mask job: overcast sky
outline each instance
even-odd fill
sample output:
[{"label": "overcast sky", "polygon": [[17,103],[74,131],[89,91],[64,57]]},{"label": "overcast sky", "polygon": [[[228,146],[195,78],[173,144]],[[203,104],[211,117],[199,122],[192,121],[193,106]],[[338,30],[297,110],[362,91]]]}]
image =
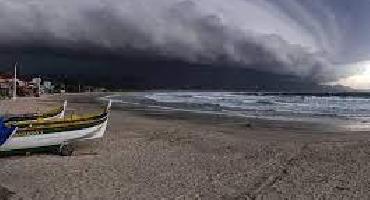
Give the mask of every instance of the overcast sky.
[{"label": "overcast sky", "polygon": [[[228,63],[232,66],[250,68],[270,72],[304,77],[320,82],[330,82],[345,79],[365,70],[366,66],[360,64],[370,60],[370,7],[370,0],[226,0],[84,0],[0,0],[0,48],[31,46],[56,48],[61,47],[68,49],[82,51],[97,51],[117,55],[124,55],[131,51],[135,51],[172,58],[180,59],[188,62],[213,64],[221,62]],[[342,82],[350,85],[350,79]]]}]

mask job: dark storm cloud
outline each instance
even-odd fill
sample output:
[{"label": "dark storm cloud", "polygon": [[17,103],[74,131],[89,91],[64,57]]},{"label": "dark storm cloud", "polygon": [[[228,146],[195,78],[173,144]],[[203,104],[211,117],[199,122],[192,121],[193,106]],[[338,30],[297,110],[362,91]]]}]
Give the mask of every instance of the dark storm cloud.
[{"label": "dark storm cloud", "polygon": [[196,1],[184,0],[69,0],[62,1],[52,0],[0,0],[0,43],[4,46],[13,46],[34,45],[52,47],[59,47],[89,51],[93,49],[118,55],[136,51],[155,54],[166,57],[175,58],[195,63],[227,63],[234,66],[252,68],[265,71],[283,74],[298,75],[320,81],[332,80],[349,73],[350,69],[340,68],[334,65],[342,37],[338,27],[339,22],[329,4],[319,3],[324,1],[268,0],[200,0]]}]

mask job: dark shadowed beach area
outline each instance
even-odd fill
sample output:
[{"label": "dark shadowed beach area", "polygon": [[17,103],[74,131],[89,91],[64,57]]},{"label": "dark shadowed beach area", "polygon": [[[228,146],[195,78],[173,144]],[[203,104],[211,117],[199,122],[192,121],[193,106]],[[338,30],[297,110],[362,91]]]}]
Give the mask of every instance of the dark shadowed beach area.
[{"label": "dark shadowed beach area", "polygon": [[[0,200],[13,199],[179,199],[367,199],[370,195],[370,137],[368,132],[356,132],[320,131],[317,127],[310,130],[310,125],[291,122],[284,124],[277,122],[251,121],[228,118],[222,116],[174,112],[167,112],[124,105],[113,104],[112,110],[106,135],[102,140],[76,143],[76,150],[72,157],[63,157],[47,152],[40,152],[28,154],[4,155],[0,158]],[[19,99],[15,102],[7,101],[0,101],[0,112],[5,113],[17,113],[46,110],[59,105],[64,99],[69,99],[68,113],[95,112],[106,103],[97,100],[97,96],[104,96],[109,94],[69,94],[64,96],[51,96],[38,99]]]}]

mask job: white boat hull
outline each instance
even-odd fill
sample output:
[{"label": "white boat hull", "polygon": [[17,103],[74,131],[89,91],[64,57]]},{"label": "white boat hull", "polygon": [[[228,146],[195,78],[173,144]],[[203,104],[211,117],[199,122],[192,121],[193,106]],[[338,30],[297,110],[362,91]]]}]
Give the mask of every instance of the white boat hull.
[{"label": "white boat hull", "polygon": [[[35,135],[25,136],[16,136],[16,129],[12,135],[4,144],[0,146],[0,151],[6,151],[36,148],[50,146],[65,145],[71,142],[76,141],[96,139],[102,138],[107,128],[108,120],[109,113],[111,105],[111,100],[107,106],[106,111],[108,114],[102,123],[96,125],[91,127],[77,130],[51,133]],[[64,117],[67,102],[65,100],[64,106],[64,110],[57,117],[61,118]]]},{"label": "white boat hull", "polygon": [[[67,104],[67,100],[65,100],[63,106],[63,110],[57,115],[52,117],[44,118],[42,119],[48,121],[49,121],[57,119],[61,119],[65,117],[65,115]],[[38,120],[34,120],[32,121],[36,121]]]},{"label": "white boat hull", "polygon": [[101,126],[101,128],[89,137],[85,137],[80,140],[85,140],[98,139],[103,138],[104,135],[107,127],[108,120],[106,120]]},{"label": "white boat hull", "polygon": [[93,135],[91,137],[85,138],[83,139],[85,140],[98,139],[103,138],[104,135],[107,128],[108,121],[109,117],[109,110],[111,109],[112,101],[109,101],[108,106],[107,104],[107,109],[108,113],[106,121],[103,123],[101,129],[98,131]]},{"label": "white boat hull", "polygon": [[[61,112],[54,116],[51,117],[41,118],[46,121],[50,121],[58,119],[61,119],[65,117],[66,110],[67,104],[67,100],[65,100],[63,106],[63,110]],[[32,122],[36,122],[39,120],[24,120],[27,121]]]},{"label": "white boat hull", "polygon": [[89,139],[103,135],[107,125],[107,119],[105,122],[96,126],[79,130],[51,133],[46,134],[36,135],[21,137],[14,137],[14,136],[10,138],[0,147],[0,151],[7,151],[25,149],[29,149],[48,146],[51,146],[67,144],[71,142],[80,140]]}]

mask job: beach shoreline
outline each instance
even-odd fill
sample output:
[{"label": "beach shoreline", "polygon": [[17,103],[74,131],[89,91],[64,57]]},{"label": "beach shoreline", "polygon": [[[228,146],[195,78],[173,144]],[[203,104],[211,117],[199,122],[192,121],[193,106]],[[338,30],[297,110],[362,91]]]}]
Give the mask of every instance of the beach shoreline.
[{"label": "beach shoreline", "polygon": [[[140,111],[114,103],[106,135],[102,140],[81,143],[72,157],[61,157],[46,153],[23,156],[13,156],[1,158],[0,185],[5,189],[0,189],[0,196],[8,195],[2,199],[170,199],[285,199],[351,199],[355,198],[364,199],[369,196],[370,164],[370,138],[366,132],[313,132],[281,127],[270,127],[261,122],[230,120],[216,116],[196,115],[189,113],[159,113],[145,109]],[[97,98],[110,95],[103,93],[95,94],[70,94],[62,96],[52,96],[29,100],[19,99],[16,104],[9,101],[1,102],[0,112],[12,112],[46,110],[65,99],[69,101],[67,112],[72,113],[93,112],[104,104]]]}]

